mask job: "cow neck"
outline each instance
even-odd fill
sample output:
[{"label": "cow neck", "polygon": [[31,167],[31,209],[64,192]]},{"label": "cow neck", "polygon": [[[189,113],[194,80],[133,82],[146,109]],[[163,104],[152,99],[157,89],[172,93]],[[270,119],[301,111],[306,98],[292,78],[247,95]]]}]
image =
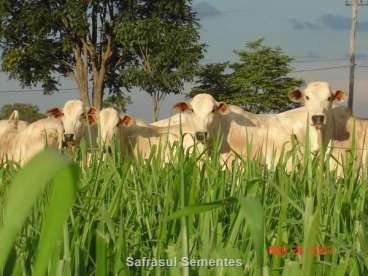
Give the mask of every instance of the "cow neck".
[{"label": "cow neck", "polygon": [[217,140],[218,136],[220,136],[221,145],[220,149],[220,153],[227,153],[229,150],[228,137],[230,129],[229,130],[231,120],[230,115],[231,111],[229,114],[220,114],[216,113],[214,120],[212,122],[208,127],[209,136],[209,140],[208,142],[210,146],[211,144],[210,148],[212,148],[214,142]]},{"label": "cow neck", "polygon": [[[338,137],[337,131],[341,131],[341,128],[339,128],[339,122],[340,124],[342,123],[337,121],[339,120],[338,115],[338,113],[337,114],[334,112],[340,112],[339,111],[339,110],[335,108],[329,111],[327,115],[327,122],[326,127],[323,134],[324,142],[326,144],[330,143],[333,140],[340,140],[339,135]],[[348,116],[343,118],[344,122],[345,122],[344,129],[347,127],[349,119],[353,116],[351,116],[351,111],[349,110]]]},{"label": "cow neck", "polygon": [[323,140],[322,136],[323,138],[322,130],[319,130],[314,127],[315,126],[310,126],[309,128],[309,132],[310,150],[313,152],[319,151],[320,149],[321,141]]},{"label": "cow neck", "polygon": [[333,108],[328,111],[326,115],[326,123],[324,127],[322,129],[322,134],[321,132],[322,137],[320,145],[324,145],[323,146],[327,151],[331,150],[328,148],[331,147],[331,143],[335,140],[335,131],[336,133],[338,127],[337,126],[338,122],[336,120],[336,116],[334,115],[335,109]]}]

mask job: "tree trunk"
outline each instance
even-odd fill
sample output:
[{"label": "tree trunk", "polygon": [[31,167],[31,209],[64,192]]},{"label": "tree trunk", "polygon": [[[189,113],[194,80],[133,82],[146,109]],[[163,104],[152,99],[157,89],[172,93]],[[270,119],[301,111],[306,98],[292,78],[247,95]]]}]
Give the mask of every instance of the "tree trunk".
[{"label": "tree trunk", "polygon": [[148,92],[152,98],[153,102],[153,120],[154,122],[158,121],[161,108],[161,104],[165,99],[168,94],[164,92],[160,91],[155,91],[153,92]]},{"label": "tree trunk", "polygon": [[80,97],[82,101],[85,106],[90,106],[90,102],[88,94],[88,87],[84,87],[86,88],[82,88],[82,91],[80,88],[79,93],[80,91]]},{"label": "tree trunk", "polygon": [[76,62],[75,70],[74,71],[74,75],[72,75],[72,77],[76,83],[77,86],[80,94],[80,97],[86,107],[90,106],[90,102],[88,92],[88,74],[87,53],[85,49],[83,51],[78,45],[74,50]]},{"label": "tree trunk", "polygon": [[93,83],[92,102],[93,106],[99,110],[102,108],[103,98],[104,83],[104,79],[105,73],[100,70],[96,76],[94,76]]},{"label": "tree trunk", "polygon": [[151,95],[153,102],[153,114],[152,112],[153,118],[152,116],[153,122],[154,122],[158,121],[160,109],[160,93],[158,92],[153,92],[149,93]]},{"label": "tree trunk", "polygon": [[156,102],[154,99],[153,104],[153,122],[154,122],[158,121],[159,115],[159,102]]},{"label": "tree trunk", "polygon": [[84,42],[89,52],[91,58],[93,78],[93,82],[92,101],[93,106],[99,110],[102,108],[103,99],[104,85],[105,77],[107,69],[107,63],[112,55],[112,42],[111,37],[109,37],[105,46],[101,51],[100,55],[96,55],[96,47],[85,42]]}]

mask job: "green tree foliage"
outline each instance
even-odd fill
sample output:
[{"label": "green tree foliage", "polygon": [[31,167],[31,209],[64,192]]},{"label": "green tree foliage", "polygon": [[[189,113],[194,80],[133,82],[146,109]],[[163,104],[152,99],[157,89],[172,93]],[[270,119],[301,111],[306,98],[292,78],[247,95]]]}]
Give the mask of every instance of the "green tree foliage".
[{"label": "green tree foliage", "polygon": [[56,90],[60,75],[74,79],[79,90],[81,98],[86,104],[90,104],[88,88],[92,79],[92,103],[98,107],[101,103],[103,90],[105,86],[112,88],[117,86],[112,80],[106,81],[107,72],[118,69],[124,64],[116,62],[122,57],[121,50],[122,46],[114,42],[115,28],[118,22],[123,19],[127,1],[63,1],[57,0],[45,1],[1,0],[0,9],[0,34],[3,48],[2,65],[3,70],[10,73],[10,77],[19,79],[23,86],[30,86],[41,83],[46,94]]},{"label": "green tree foliage", "polygon": [[39,112],[39,110],[38,106],[29,104],[17,103],[13,103],[15,104],[9,104],[3,105],[0,111],[0,119],[7,119],[14,110],[18,110],[19,112],[20,119],[23,120],[30,122],[33,122],[45,117],[42,113]]},{"label": "green tree foliage", "polygon": [[[70,0],[31,1],[17,0],[5,0],[0,2],[0,42],[2,50],[2,69],[10,74],[10,77],[19,79],[23,86],[31,86],[41,83],[46,94],[56,90],[61,76],[72,78],[79,89],[81,98],[87,105],[91,103],[98,108],[102,106],[104,90],[108,88],[109,94],[116,93],[122,94],[124,88],[130,88],[122,71],[127,67],[143,63],[141,49],[134,46],[146,42],[146,31],[139,28],[145,20],[158,20],[158,24],[169,26],[161,31],[169,32],[169,37],[177,36],[180,42],[192,35],[198,39],[198,35],[193,30],[196,18],[191,10],[191,0],[84,0],[80,1]],[[167,36],[154,36],[149,38],[150,44],[148,49],[155,48],[150,54],[160,51],[176,51],[182,55],[181,42],[163,46],[160,40]],[[117,37],[118,33],[125,33],[122,29],[130,26],[132,44],[128,44],[126,40]],[[171,68],[177,68],[178,60],[172,60],[172,54],[165,56],[167,64],[172,64]],[[189,34],[183,37],[183,30],[184,26],[188,28]],[[156,34],[157,30],[149,30]],[[92,95],[88,94],[91,89]],[[155,43],[161,46],[156,47]]]},{"label": "green tree foliage", "polygon": [[192,89],[191,96],[200,93],[209,93],[215,96],[219,100],[223,100],[233,104],[240,105],[252,112],[258,113],[263,112],[281,112],[296,106],[288,100],[287,94],[293,89],[304,84],[304,80],[293,78],[288,76],[292,69],[290,64],[293,59],[282,52],[281,48],[274,48],[263,45],[263,38],[255,41],[247,43],[245,49],[234,51],[239,58],[239,62],[233,63],[222,63],[203,65],[198,76],[197,85]]},{"label": "green tree foliage", "polygon": [[129,51],[137,54],[139,62],[134,62],[122,72],[128,84],[144,89],[152,97],[153,103],[153,119],[157,121],[160,108],[160,102],[170,93],[180,93],[184,87],[184,82],[192,80],[197,68],[198,62],[203,56],[204,44],[199,43],[199,35],[195,18],[190,8],[185,1],[167,1],[167,7],[177,11],[170,14],[175,14],[180,17],[166,17],[167,12],[159,5],[151,5],[148,17],[144,17],[134,22],[123,22],[120,29],[119,37],[122,44],[126,45]]},{"label": "green tree foliage", "polygon": [[232,86],[230,79],[231,74],[224,72],[229,70],[229,63],[227,62],[225,63],[215,63],[203,65],[200,68],[198,72],[197,77],[198,78],[196,82],[198,85],[193,88],[191,92],[191,96],[201,93],[208,93],[212,95],[217,99],[228,102],[234,103],[234,98],[238,97],[239,90]]},{"label": "green tree foliage", "polygon": [[103,102],[103,107],[112,107],[119,111],[120,112],[126,112],[126,108],[128,104],[132,103],[131,98],[130,96],[125,96],[121,94],[117,93],[115,93],[105,97],[105,98]]}]

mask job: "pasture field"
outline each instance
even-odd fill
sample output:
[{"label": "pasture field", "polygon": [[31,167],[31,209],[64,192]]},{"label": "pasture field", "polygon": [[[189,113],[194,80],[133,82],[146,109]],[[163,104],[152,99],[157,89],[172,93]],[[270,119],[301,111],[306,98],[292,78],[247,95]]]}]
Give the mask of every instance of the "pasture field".
[{"label": "pasture field", "polygon": [[[86,167],[87,151],[83,143],[71,161],[55,151],[45,150],[22,169],[14,169],[11,165],[0,169],[1,246],[0,265],[5,275],[211,275],[368,275],[368,218],[367,189],[368,171],[362,171],[354,161],[353,154],[348,155],[344,170],[345,178],[337,178],[335,173],[325,169],[329,165],[317,158],[310,158],[307,153],[302,161],[294,158],[294,168],[291,173],[286,173],[284,163],[280,162],[275,169],[269,170],[257,160],[246,159],[236,164],[230,171],[221,169],[216,153],[204,158],[202,165],[198,166],[198,156],[174,150],[171,163],[163,164],[159,156],[146,160],[136,160],[122,156],[116,148],[102,161],[102,151],[93,152],[91,165]],[[131,266],[126,260],[136,260],[151,259],[176,260],[176,266]],[[204,265],[182,266],[180,260],[239,260],[227,266]],[[291,158],[296,157],[297,150],[284,155]]]}]

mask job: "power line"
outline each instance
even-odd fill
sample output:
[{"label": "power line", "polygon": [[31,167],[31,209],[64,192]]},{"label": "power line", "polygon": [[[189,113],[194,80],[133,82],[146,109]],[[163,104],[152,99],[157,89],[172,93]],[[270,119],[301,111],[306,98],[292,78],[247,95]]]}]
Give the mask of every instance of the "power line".
[{"label": "power line", "polygon": [[299,60],[297,59],[292,61],[292,63],[307,63],[322,62],[339,61],[345,61],[349,58],[339,58],[323,59],[319,59],[315,58],[317,59],[313,59],[307,60],[309,59]]},{"label": "power line", "polygon": [[[316,71],[323,71],[328,70],[341,69],[350,67],[350,65],[343,65],[339,66],[323,67],[317,68],[305,69],[297,70],[290,73],[293,73],[305,72]],[[356,65],[356,67],[363,68],[368,68],[368,65]]]},{"label": "power line", "polygon": [[237,10],[233,10],[219,11],[221,12],[217,15],[226,14],[235,14],[233,13],[242,14],[249,14],[249,10],[245,9],[241,9]]},{"label": "power line", "polygon": [[[300,63],[308,63],[327,62],[331,62],[348,61],[349,59],[349,57],[345,57],[327,58],[311,58],[309,59],[305,57],[292,57],[295,58],[292,62],[291,60],[291,64]],[[216,63],[223,63],[228,61],[226,60],[216,60],[208,58],[206,58],[202,60],[203,64]],[[364,61],[368,60],[368,57],[364,57],[366,56],[362,57],[358,57],[357,60]]]},{"label": "power line", "polygon": [[[320,58],[302,59],[296,59],[291,62],[294,63],[305,63],[322,62],[328,62],[341,61],[345,61],[349,60],[349,57],[341,57],[339,58]],[[368,57],[361,57],[356,59],[360,60],[367,60],[368,58]]]},{"label": "power line", "polygon": [[350,66],[348,65],[342,65],[340,66],[323,67],[317,68],[306,69],[296,70],[291,73],[307,72],[312,71],[320,71],[331,70],[344,68],[348,68]]},{"label": "power line", "polygon": [[239,9],[237,10],[228,10],[222,11],[218,10],[214,11],[203,11],[201,12],[200,10],[194,11],[200,16],[198,17],[202,20],[213,17],[219,17],[223,15],[230,14],[249,14],[249,10],[243,9]]}]

